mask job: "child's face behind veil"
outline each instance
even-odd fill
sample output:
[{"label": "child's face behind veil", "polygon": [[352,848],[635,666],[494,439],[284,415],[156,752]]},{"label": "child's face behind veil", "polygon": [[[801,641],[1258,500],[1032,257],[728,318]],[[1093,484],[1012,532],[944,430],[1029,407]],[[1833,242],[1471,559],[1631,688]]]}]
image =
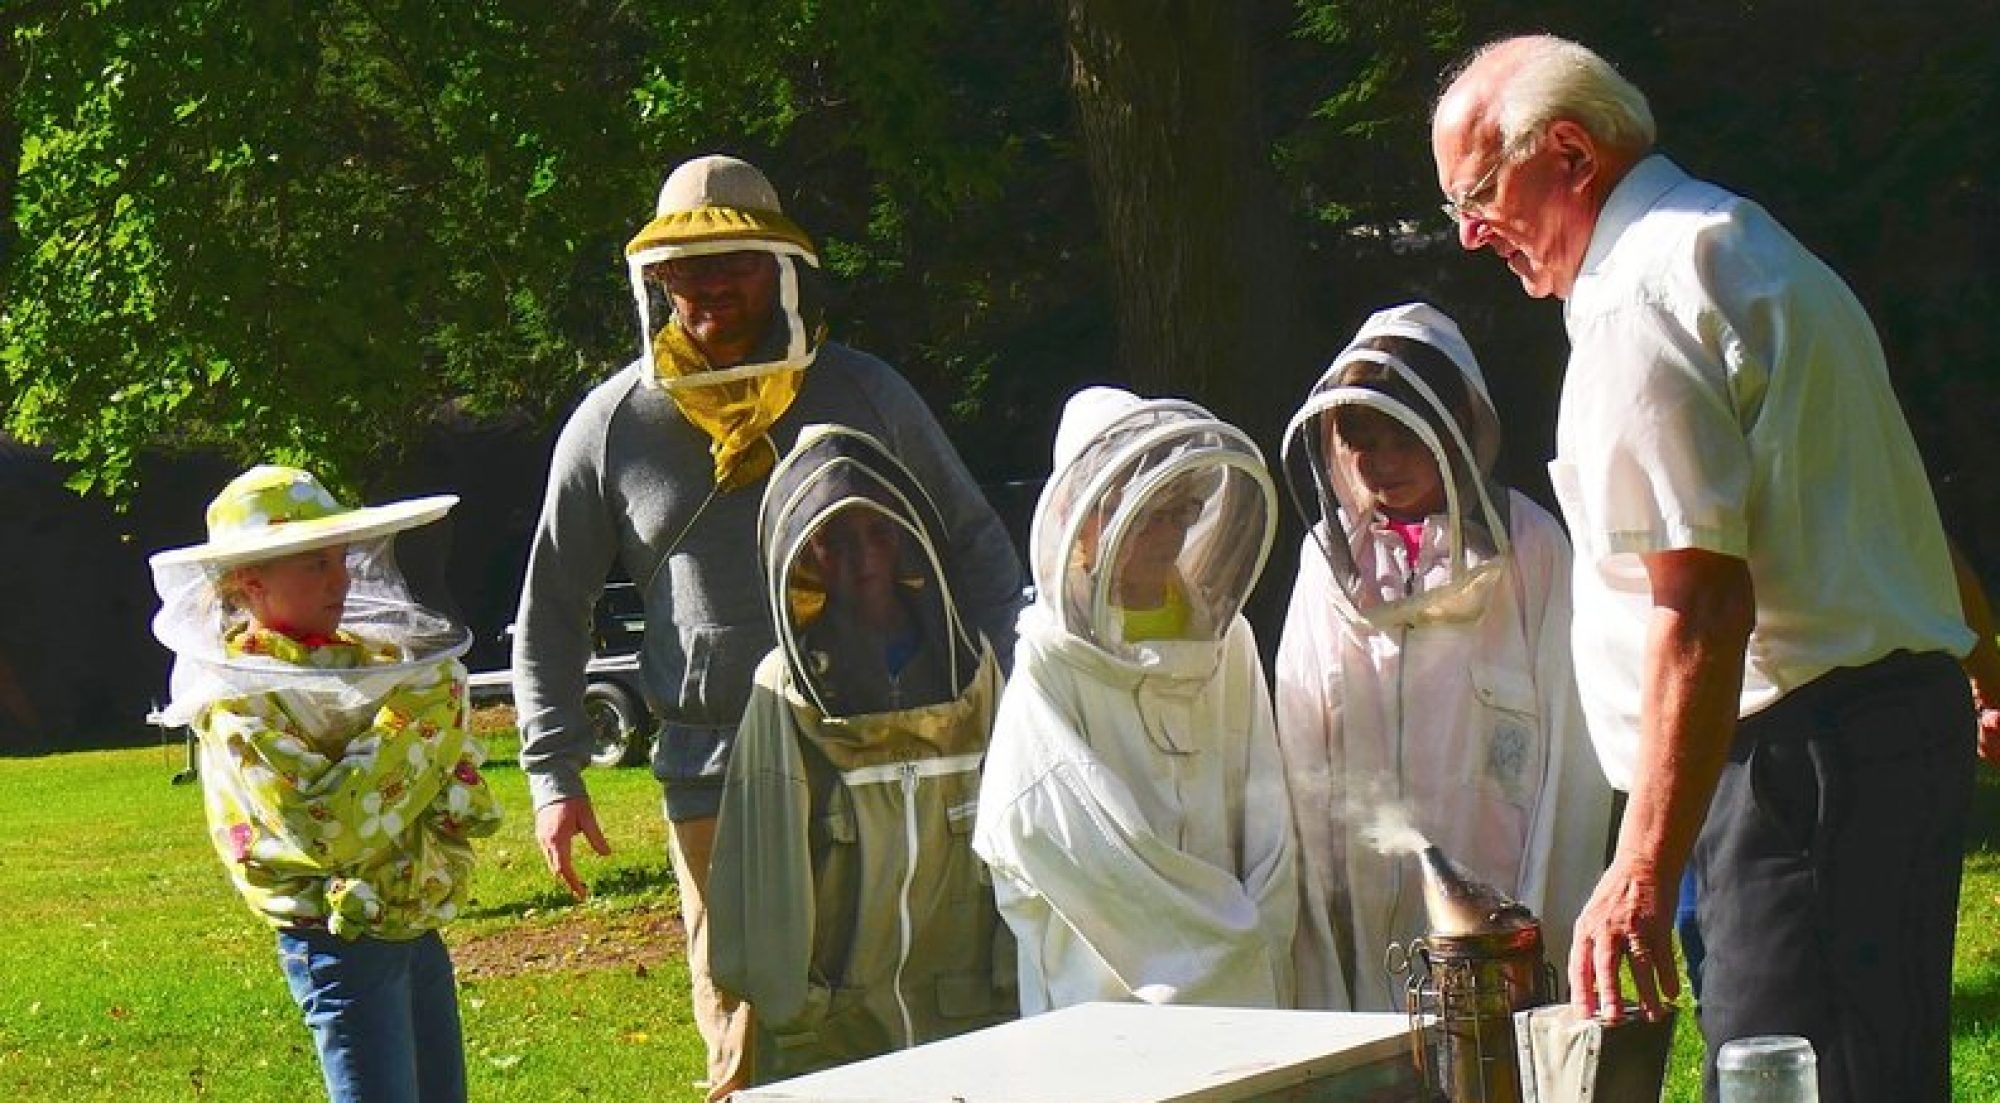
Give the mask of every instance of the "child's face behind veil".
[{"label": "child's face behind veil", "polygon": [[1115,586],[1122,605],[1138,608],[1156,607],[1181,554],[1190,528],[1201,515],[1204,503],[1192,493],[1171,489],[1148,506],[1135,522],[1121,552]]},{"label": "child's face behind veil", "polygon": [[900,619],[901,607],[896,598],[897,571],[902,557],[904,530],[895,521],[871,509],[850,506],[831,517],[812,535],[804,552],[807,559],[818,572],[831,607],[846,610],[859,617],[866,626],[880,630],[892,629]]},{"label": "child's face behind veil", "polygon": [[1443,510],[1447,500],[1437,460],[1412,430],[1387,414],[1362,406],[1348,406],[1337,409],[1329,420],[1329,454],[1348,469],[1354,482],[1366,490],[1375,508],[1396,521],[1415,521]]},{"label": "child's face behind veil", "polygon": [[339,629],[350,585],[345,545],[333,545],[239,567],[235,571],[235,585],[251,615],[260,626],[298,638],[331,636]]}]

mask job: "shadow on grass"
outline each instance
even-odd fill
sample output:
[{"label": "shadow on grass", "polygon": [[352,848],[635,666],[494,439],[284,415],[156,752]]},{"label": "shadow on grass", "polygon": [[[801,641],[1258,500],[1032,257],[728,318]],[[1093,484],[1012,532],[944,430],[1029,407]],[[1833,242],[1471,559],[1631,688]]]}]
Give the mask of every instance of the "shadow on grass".
[{"label": "shadow on grass", "polygon": [[1951,1003],[1953,1036],[1962,1037],[1969,1034],[1985,1034],[2000,1023],[2000,973],[1988,972],[1974,978],[1970,984],[1962,982],[1954,987]]},{"label": "shadow on grass", "polygon": [[1967,851],[2000,851],[2000,770],[1982,764],[1979,768],[1969,819],[1967,837]]},{"label": "shadow on grass", "polygon": [[[616,898],[661,896],[678,905],[671,871],[664,867],[625,867],[612,870],[590,881],[590,888],[594,898]],[[468,918],[520,918],[530,913],[548,913],[578,904],[567,891],[552,883],[547,888],[531,895],[495,904],[470,908],[463,914]]]},{"label": "shadow on grass", "polygon": [[1989,981],[1975,988],[1960,988],[1955,993],[1952,1003],[1953,1035],[1984,1034],[2000,1023],[2000,982]]}]

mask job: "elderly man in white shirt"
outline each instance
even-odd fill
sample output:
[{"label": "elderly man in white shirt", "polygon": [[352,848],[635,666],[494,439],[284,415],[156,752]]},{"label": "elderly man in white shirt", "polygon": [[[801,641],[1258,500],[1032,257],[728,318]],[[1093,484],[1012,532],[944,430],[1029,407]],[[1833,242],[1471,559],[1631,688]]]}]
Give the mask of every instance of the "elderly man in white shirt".
[{"label": "elderly man in white shirt", "polygon": [[1631,795],[1613,861],[1577,922],[1569,966],[1574,999],[1584,1010],[1618,1020],[1620,962],[1629,964],[1643,1011],[1653,1017],[1678,989],[1669,932],[1681,870],[1692,859],[1707,950],[1700,1018],[1711,1053],[1736,1036],[1804,1034],[1817,1048],[1823,1101],[1948,1099],[1950,963],[1975,741],[1967,683],[1952,659],[1971,647],[1935,503],[1869,318],[1846,285],[1757,205],[1692,177],[1651,151],[1655,126],[1643,95],[1585,47],[1544,35],[1488,45],[1460,68],[1435,109],[1431,141],[1440,184],[1466,250],[1493,249],[1534,297],[1562,297],[1571,341],[1551,475],[1576,547],[1574,640],[1578,686],[1608,778]]}]

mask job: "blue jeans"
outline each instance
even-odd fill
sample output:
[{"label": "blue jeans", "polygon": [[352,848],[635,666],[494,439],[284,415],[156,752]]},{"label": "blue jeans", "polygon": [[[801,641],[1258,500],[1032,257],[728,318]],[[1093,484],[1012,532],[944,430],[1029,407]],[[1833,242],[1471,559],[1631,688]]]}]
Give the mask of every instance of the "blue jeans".
[{"label": "blue jeans", "polygon": [[278,955],[292,994],[314,1036],[327,1092],[333,1103],[463,1103],[467,1096],[461,1029],[452,964],[443,941],[435,931],[409,941],[340,938],[324,931],[290,929],[277,932]]},{"label": "blue jeans", "polygon": [[1684,872],[1675,919],[1675,928],[1681,942],[1683,960],[1694,1000],[1699,1003],[1702,987],[1702,969],[1706,953],[1699,926],[1697,903],[1698,891],[1694,869],[1691,863]]}]

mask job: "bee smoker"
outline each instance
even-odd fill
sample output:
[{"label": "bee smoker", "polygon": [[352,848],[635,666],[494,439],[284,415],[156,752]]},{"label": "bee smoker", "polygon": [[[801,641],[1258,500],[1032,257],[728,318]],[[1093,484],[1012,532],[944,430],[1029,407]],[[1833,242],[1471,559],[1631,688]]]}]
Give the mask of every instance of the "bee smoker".
[{"label": "bee smoker", "polygon": [[1434,1097],[1456,1103],[1521,1103],[1522,1093],[1513,1013],[1554,1001],[1556,974],[1544,959],[1540,920],[1524,906],[1470,875],[1432,845],[1418,852],[1430,931],[1407,946],[1390,945],[1387,965],[1392,975],[1405,975],[1405,1002],[1411,1021],[1412,1048],[1419,1071]]}]

